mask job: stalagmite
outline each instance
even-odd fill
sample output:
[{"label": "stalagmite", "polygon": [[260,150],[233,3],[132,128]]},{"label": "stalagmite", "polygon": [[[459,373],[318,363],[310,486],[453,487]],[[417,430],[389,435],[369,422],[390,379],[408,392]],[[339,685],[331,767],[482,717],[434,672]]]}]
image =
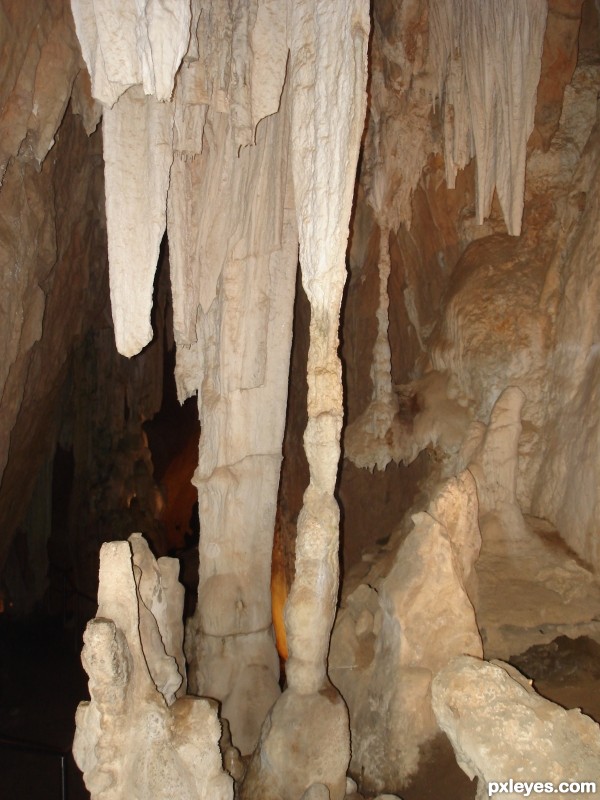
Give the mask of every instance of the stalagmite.
[{"label": "stalagmite", "polygon": [[[556,796],[586,798],[595,793],[600,777],[600,727],[578,709],[568,711],[537,694],[526,679],[511,666],[502,662],[490,663],[466,656],[453,660],[433,681],[433,706],[437,720],[452,742],[459,766],[472,778],[478,778],[476,799],[528,796],[540,800],[552,793]],[[560,782],[568,785],[559,791]]]},{"label": "stalagmite", "polygon": [[476,593],[474,570],[481,542],[477,519],[478,508],[475,481],[467,470],[442,485],[425,511],[413,515],[411,529],[402,541],[400,531],[396,532],[393,543],[360,582],[348,580],[332,638],[330,674],[349,707],[352,732],[352,774],[360,778],[363,790],[376,791],[405,785],[418,768],[423,746],[439,732],[431,708],[431,680],[453,657],[466,653],[480,657],[483,652],[472,604]]},{"label": "stalagmite", "polygon": [[171,558],[155,561],[142,537],[134,534],[129,542],[115,542],[102,545],[97,615],[86,627],[82,660],[89,677],[90,702],[81,703],[77,711],[74,755],[93,800],[131,797],[148,798],[171,797],[180,800],[233,800],[232,779],[222,771],[219,745],[220,728],[215,707],[207,700],[183,696],[176,698],[185,684],[185,672],[181,641],[174,640],[183,611],[183,590],[171,573],[179,567]]},{"label": "stalagmite", "polygon": [[[321,0],[293,4],[291,48],[292,155],[295,197],[299,229],[302,281],[311,306],[310,343],[308,358],[308,422],[303,439],[311,476],[298,522],[295,577],[285,610],[289,655],[286,672],[289,686],[268,715],[241,792],[244,799],[260,796],[267,800],[294,800],[315,782],[327,786],[332,800],[344,797],[349,749],[349,733],[346,707],[327,679],[327,656],[337,597],[338,582],[339,510],[333,495],[340,452],[340,434],[343,417],[341,367],[337,353],[339,315],[345,276],[345,255],[353,187],[353,176],[365,114],[366,52],[369,25],[367,5],[359,0],[344,6]],[[290,749],[296,754],[292,762],[288,757]]]}]

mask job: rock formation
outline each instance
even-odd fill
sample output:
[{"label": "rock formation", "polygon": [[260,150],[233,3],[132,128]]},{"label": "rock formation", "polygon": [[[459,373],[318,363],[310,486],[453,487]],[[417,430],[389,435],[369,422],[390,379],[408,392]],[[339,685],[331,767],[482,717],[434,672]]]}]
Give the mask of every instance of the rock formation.
[{"label": "rock formation", "polygon": [[74,756],[93,798],[148,797],[176,797],[188,800],[233,800],[232,779],[223,772],[219,747],[220,729],[215,703],[185,695],[185,664],[182,647],[183,588],[177,581],[178,562],[164,557],[155,562],[142,536],[134,533],[129,542],[108,543],[102,547],[97,617],[88,623],[84,637],[83,663],[89,677],[90,702],[81,703],[78,709]]},{"label": "rock formation", "polygon": [[[267,800],[291,800],[315,782],[327,786],[332,800],[343,799],[350,746],[345,703],[327,679],[327,657],[338,592],[339,511],[334,495],[340,452],[340,437],[343,419],[341,365],[337,352],[339,315],[345,278],[345,254],[353,191],[346,164],[357,160],[366,102],[366,49],[368,34],[367,10],[361,2],[342,8],[317,0],[307,9],[294,7],[290,58],[294,137],[292,151],[295,199],[298,213],[302,280],[311,308],[308,362],[308,421],[303,439],[311,476],[298,522],[294,584],[284,610],[289,652],[286,673],[289,686],[268,715],[246,777],[242,797],[262,796]],[[290,747],[296,753],[293,765],[288,758]],[[309,118],[314,121],[309,128],[303,122]],[[320,99],[327,98],[327,108]]]},{"label": "rock formation", "polygon": [[[530,798],[542,798],[551,792],[558,792],[560,784],[567,783],[565,791],[569,797],[587,797],[590,792],[581,785],[590,782],[597,784],[599,779],[600,727],[577,709],[567,711],[536,694],[526,679],[511,666],[502,662],[490,663],[464,656],[454,660],[435,677],[433,684],[433,707],[439,724],[451,739],[461,768],[472,778],[478,777],[477,799],[500,796],[518,798],[527,791]],[[515,785],[525,780],[529,788]]]},{"label": "rock formation", "polygon": [[[117,15],[99,14],[94,2],[74,2],[74,15],[95,98],[104,104],[104,146],[111,295],[117,349],[132,357],[149,341],[153,274],[165,226],[173,246],[175,340],[179,348],[177,374],[180,399],[198,391],[202,435],[196,480],[202,524],[198,612],[189,630],[188,652],[192,667],[191,685],[196,692],[221,700],[234,742],[245,754],[253,751],[261,722],[278,694],[278,664],[271,631],[270,562],[285,413],[297,236],[304,285],[311,304],[308,421],[305,443],[311,474],[298,540],[295,584],[288,604],[289,691],[315,695],[326,686],[326,658],[337,593],[338,510],[333,498],[342,420],[342,391],[337,339],[353,181],[349,163],[356,163],[365,110],[367,20],[364,4],[335,13],[322,3],[294,9],[280,35],[290,40],[289,85],[283,86],[286,46],[255,53],[244,49],[263,40],[278,13],[282,24],[287,10],[283,2],[250,17],[244,13],[213,22],[226,25],[230,62],[208,46],[212,31],[201,3],[194,4],[191,42],[185,37],[190,22],[181,9],[163,26],[158,12],[140,13],[132,4]],[[335,726],[341,739],[333,784],[344,780],[348,746],[343,703],[338,699]],[[189,229],[200,233],[216,220],[221,234],[188,248]],[[193,199],[196,190],[221,199],[208,211]],[[243,74],[250,87],[256,81],[256,94],[240,91]],[[291,175],[297,224],[292,209]],[[260,85],[266,73],[273,82]],[[184,53],[186,62],[175,80]],[[314,130],[305,123],[314,118]]]},{"label": "rock formation", "polygon": [[351,772],[360,778],[363,787],[372,791],[403,786],[418,767],[421,748],[438,732],[431,709],[430,687],[432,679],[454,656],[467,653],[482,656],[482,648],[470,594],[474,595],[473,568],[479,552],[480,538],[477,520],[477,499],[473,477],[467,471],[442,487],[425,512],[414,514],[412,528],[401,542],[390,547],[357,586],[350,578],[345,583],[346,592],[333,634],[330,661],[331,676],[349,706],[353,739]]},{"label": "rock formation", "polygon": [[[0,612],[58,611],[76,626],[93,616],[101,542],[116,540],[102,551],[98,614],[87,629],[84,653],[92,697],[79,711],[76,752],[94,796],[223,796],[283,800],[399,792],[417,775],[447,729],[460,760],[484,781],[495,781],[481,755],[495,710],[456,693],[474,738],[469,740],[444,693],[456,675],[478,674],[514,706],[512,724],[524,733],[538,699],[481,657],[508,660],[565,636],[600,640],[598,283],[600,14],[596,0],[380,0],[339,3],[328,0],[123,0],[5,2],[0,12],[0,229],[3,233],[0,374]],[[181,428],[181,451],[167,458],[151,421],[160,408],[175,420],[177,400],[193,413],[193,436]],[[138,531],[158,555],[176,552],[184,564],[186,630],[183,656],[183,597],[174,562],[153,559]],[[186,509],[176,508],[175,457],[187,457]],[[285,675],[273,636],[273,618],[286,621]],[[568,757],[573,725],[556,737],[556,762]],[[545,705],[540,713],[558,721],[558,711]],[[134,760],[143,765],[134,791]]]}]

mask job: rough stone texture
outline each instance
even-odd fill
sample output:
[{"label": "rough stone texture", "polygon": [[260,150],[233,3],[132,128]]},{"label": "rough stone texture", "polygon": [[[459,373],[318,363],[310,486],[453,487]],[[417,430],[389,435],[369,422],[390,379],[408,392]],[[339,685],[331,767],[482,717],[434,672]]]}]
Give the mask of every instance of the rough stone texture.
[{"label": "rough stone texture", "polygon": [[330,796],[328,788],[322,784],[318,783],[315,783],[304,792],[302,796],[301,800],[329,800]]},{"label": "rough stone texture", "polygon": [[[524,796],[524,791],[489,792],[490,782],[526,781],[558,784],[562,781],[571,782],[600,781],[600,727],[577,709],[568,711],[537,695],[528,682],[512,666],[500,662],[493,664],[470,657],[461,657],[454,660],[435,677],[432,690],[434,711],[439,724],[451,740],[460,766],[469,776],[478,778],[477,800],[492,796],[515,798]],[[529,790],[528,796],[534,798],[547,797],[547,793]],[[568,792],[569,797],[590,797],[589,792]]]},{"label": "rough stone texture", "polygon": [[509,234],[516,236],[521,232],[527,140],[534,126],[535,96],[539,80],[547,7],[545,0],[538,0],[524,4],[516,0],[496,0],[484,4],[463,0],[432,4],[430,22],[430,44],[432,56],[432,69],[437,80],[435,95],[440,101],[444,130],[444,150],[447,184],[453,188],[457,170],[465,167],[474,154],[477,159],[477,220],[480,225],[490,213],[493,194],[496,189]]},{"label": "rough stone texture", "polygon": [[[3,533],[0,543],[0,564],[4,560],[15,530],[21,524],[40,466],[51,456],[56,440],[63,385],[73,344],[101,314],[105,298],[101,290],[101,271],[106,252],[105,237],[101,222],[102,208],[102,173],[100,139],[96,134],[87,140],[78,120],[68,113],[64,120],[52,152],[39,171],[24,158],[12,160],[7,167],[0,193],[0,213],[4,245],[2,249],[0,339],[4,343],[0,369],[0,515]],[[72,180],[77,173],[81,180]]]},{"label": "rough stone texture", "polygon": [[541,71],[535,115],[535,134],[544,150],[548,149],[558,128],[562,109],[564,92],[571,79],[577,62],[579,29],[581,21],[582,0],[548,0],[548,16],[542,54]]},{"label": "rough stone texture", "polygon": [[[22,164],[31,163],[39,167],[54,144],[56,134],[70,99],[74,83],[81,69],[80,55],[68,2],[35,0],[24,7],[17,3],[7,3],[3,10],[0,25],[0,34],[5,54],[0,74],[0,181],[4,176],[9,162],[17,157]],[[95,126],[86,127],[89,134]]]},{"label": "rough stone texture", "polygon": [[[564,232],[560,239],[547,288],[548,303],[555,318],[554,343],[549,372],[550,387],[547,412],[546,435],[542,450],[542,461],[533,492],[532,510],[536,515],[547,517],[555,524],[571,547],[597,570],[600,566],[600,552],[596,522],[598,518],[600,497],[597,480],[597,466],[594,454],[600,428],[595,399],[600,386],[597,364],[598,318],[595,311],[598,288],[598,223],[600,204],[594,190],[599,168],[598,156],[599,132],[596,124],[580,163],[570,197],[570,204],[563,220]],[[578,476],[576,480],[569,479],[573,474]]]},{"label": "rough stone texture", "polygon": [[[596,634],[598,549],[597,322],[598,134],[595,128],[598,86],[596,5],[588,0],[550,0],[533,133],[526,150],[540,57],[543,3],[401,2],[374,0],[370,116],[365,139],[350,258],[352,277],[343,330],[350,423],[374,401],[370,440],[362,443],[367,466],[420,458],[412,477],[395,463],[379,476],[348,467],[341,481],[348,531],[383,540],[414,493],[414,476],[427,472],[421,487],[430,495],[434,481],[470,464],[479,484],[483,546],[477,570],[480,586],[464,581],[484,634],[486,653],[504,655],[564,632]],[[343,127],[344,109],[310,94],[314,78],[300,70],[282,91],[290,40],[304,57],[302,26],[324,21],[311,5],[275,0],[248,3],[194,2],[167,21],[156,17],[174,4],[120,4],[125,23],[111,30],[110,2],[76,2],[79,24],[89,23],[85,50],[98,96],[105,86],[106,119],[111,245],[120,262],[113,295],[120,347],[134,353],[147,339],[156,253],[166,225],[170,241],[180,397],[199,393],[203,432],[198,482],[203,502],[201,601],[190,635],[195,687],[221,698],[237,742],[252,750],[267,706],[277,697],[277,659],[270,632],[269,564],[284,408],[298,214],[306,288],[312,311],[307,447],[312,481],[300,521],[299,580],[293,597],[290,680],[296,687],[320,683],[335,598],[337,510],[331,499],[341,415],[336,349],[341,268],[355,151],[342,142],[345,158],[312,159],[310,133]],[[127,384],[105,393],[107,413],[80,413],[72,436],[64,424],[60,441],[73,443],[79,466],[96,450],[101,466],[115,464],[105,489],[96,488],[73,507],[86,548],[97,549],[100,526],[121,533],[137,510],[125,507],[118,520],[86,530],[84,505],[105,509],[104,499],[152,495],[151,460],[138,426],[153,404],[154,383],[143,394],[143,371],[160,355],[147,349],[131,383],[109,355],[110,330],[84,335],[106,304],[96,270],[105,257],[98,134],[85,143],[79,122],[68,116],[55,134],[69,99],[89,133],[97,124],[100,107],[89,98],[67,6],[56,1],[5,4],[0,19],[5,54],[1,69],[0,219],[7,241],[0,340],[9,357],[0,364],[0,465],[6,467],[0,488],[1,551],[20,521],[40,526],[20,533],[42,575],[51,453],[58,435],[60,394],[74,338],[85,337],[72,371],[84,388],[73,402],[81,407],[93,388]],[[377,628],[379,600],[364,589],[353,610],[351,636],[366,642]],[[478,158],[458,174],[452,191],[444,183],[472,153],[464,137],[471,124]],[[508,239],[518,225],[525,153],[527,160],[522,237]],[[435,523],[418,516],[425,543],[444,537]],[[551,519],[575,553],[569,551],[549,525],[521,516],[524,510]],[[513,115],[507,86],[524,88],[522,111]],[[346,11],[357,54],[365,25]],[[153,190],[130,198],[131,171]],[[373,568],[373,582],[385,580],[390,552],[383,547],[384,561]],[[438,87],[442,114],[431,113],[432,77]],[[100,419],[111,429],[106,437],[87,434]],[[483,120],[473,99],[482,92],[490,114]],[[84,497],[88,484],[77,465],[77,493]],[[475,66],[485,57],[499,69],[489,74]],[[313,640],[308,633],[308,607],[318,622]],[[357,563],[364,586],[372,562]],[[493,13],[495,37],[482,44]],[[35,507],[22,515],[35,482]],[[315,586],[327,582],[327,608]],[[123,426],[124,399],[133,422]],[[118,126],[138,124],[126,138]],[[497,57],[503,40],[511,58]],[[316,468],[325,453],[326,475]],[[347,545],[358,554],[363,539]]]},{"label": "rough stone texture", "polygon": [[[243,796],[290,800],[317,781],[328,787],[331,800],[343,799],[350,748],[347,711],[342,700],[327,679],[327,656],[338,591],[339,510],[334,495],[340,450],[339,442],[343,416],[341,366],[337,352],[339,316],[345,277],[345,257],[352,198],[349,164],[356,164],[366,105],[366,52],[369,26],[368,11],[363,2],[355,2],[350,9],[317,0],[293,5],[290,63],[290,85],[292,108],[292,166],[299,235],[302,281],[311,309],[307,375],[308,391],[308,420],[303,440],[311,476],[298,521],[295,579],[284,610],[289,654],[286,670],[288,687],[267,717],[244,783]],[[290,739],[294,740],[295,763],[291,765],[287,757]],[[293,738],[298,725],[303,734],[297,739]],[[319,778],[311,777],[314,768],[319,769]],[[269,756],[280,751],[286,758]]]},{"label": "rough stone texture", "polygon": [[[285,4],[276,2],[210,9],[195,1],[191,21],[180,8],[165,27],[160,7],[141,10],[130,4],[106,14],[99,25],[93,24],[94,3],[75,3],[77,27],[96,97],[104,103],[104,146],[111,295],[118,351],[131,357],[151,339],[150,316],[155,266],[165,226],[172,246],[172,282],[179,399],[198,393],[202,436],[196,477],[202,526],[198,612],[188,631],[192,690],[219,699],[231,724],[233,742],[247,754],[254,748],[263,718],[278,694],[279,666],[271,632],[270,562],[283,433],[297,246],[297,237],[288,168],[289,112],[283,89],[287,54]],[[174,77],[184,54],[172,98]],[[269,44],[274,28],[280,34]]]},{"label": "rough stone texture", "polygon": [[288,689],[277,702],[265,720],[257,750],[250,763],[240,791],[240,800],[253,800],[259,797],[265,800],[298,800],[315,784],[321,784],[332,800],[341,800],[345,797],[346,771],[350,757],[347,710],[342,699],[333,686],[329,685],[314,693],[307,694]]},{"label": "rough stone texture", "polygon": [[131,86],[142,84],[145,95],[155,95],[159,101],[169,100],[173,91],[175,75],[188,48],[191,18],[190,4],[169,0],[165,2],[141,5],[132,0],[121,3],[118,9],[106,0],[71,0],[78,40],[92,79],[92,92],[94,97],[106,106],[112,107],[121,95]]},{"label": "rough stone texture", "polygon": [[[388,59],[392,58],[403,79],[392,82],[376,55],[373,68],[371,114],[361,178],[365,189],[365,199],[374,211],[373,222],[380,228],[378,328],[371,365],[372,399],[359,418],[351,420],[345,435],[345,456],[359,467],[384,469],[390,460],[410,462],[425,445],[419,446],[413,454],[400,418],[398,400],[392,391],[391,351],[388,336],[389,282],[391,271],[390,232],[411,221],[410,199],[427,159],[427,152],[435,149],[432,140],[422,133],[420,121],[428,121],[417,87],[426,87],[428,78],[437,85],[432,95],[440,101],[443,124],[446,182],[453,189],[458,169],[462,169],[477,155],[477,222],[481,225],[490,214],[495,186],[510,234],[520,234],[524,195],[526,143],[534,123],[535,98],[546,18],[546,2],[541,1],[524,6],[518,3],[485,5],[455,2],[434,4],[429,19],[430,64],[419,64],[403,38],[388,40],[382,49]],[[403,290],[403,304],[422,351],[432,327],[426,326],[419,295],[412,280]],[[390,116],[394,98],[411,108],[401,136],[397,129],[400,114]],[[449,309],[443,336],[452,338],[456,323]],[[397,15],[405,37],[412,27],[405,10]],[[464,349],[474,350],[472,340],[461,331],[456,335]],[[441,371],[451,368],[439,357],[433,365]],[[482,313],[472,309],[470,296],[464,301],[469,313]],[[395,181],[401,174],[404,181],[401,192]],[[477,326],[471,319],[464,326],[473,331]],[[528,297],[527,312],[537,299]],[[491,327],[486,317],[486,330],[491,341]],[[459,361],[465,357],[462,352],[455,354]],[[412,8],[416,20],[418,3]],[[376,26],[375,37],[383,35]],[[486,286],[491,295],[498,291]]]},{"label": "rough stone texture", "polygon": [[[270,635],[270,557],[283,430],[296,246],[286,158],[290,141],[303,280],[312,310],[308,375],[309,391],[306,446],[312,481],[299,527],[309,526],[308,518],[325,522],[323,541],[331,565],[327,576],[329,615],[309,608],[322,630],[309,634],[316,652],[300,690],[317,691],[324,682],[326,654],[337,584],[338,513],[333,498],[342,414],[340,370],[336,347],[353,179],[365,109],[367,19],[364,5],[358,5],[349,18],[322,5],[294,8],[289,15],[291,51],[291,127],[283,81],[287,55],[284,4],[275,3],[207,14],[199,2],[192,5],[191,42],[181,36],[187,22],[181,13],[162,26],[156,9],[139,10],[131,4],[94,21],[101,4],[74,2],[75,18],[95,97],[105,104],[104,139],[111,294],[118,350],[131,357],[151,338],[150,315],[154,268],[165,224],[174,244],[174,312],[180,398],[198,391],[202,435],[197,480],[202,526],[198,612],[189,630],[194,689],[219,698],[231,720],[233,741],[249,753],[256,742],[258,725],[278,692],[275,654]],[[290,639],[299,638],[288,669],[289,685],[306,670],[302,662],[308,654],[305,609],[295,623],[296,596],[316,591],[325,583],[298,566],[288,612]],[[214,217],[201,205],[187,202],[197,189],[219,196]],[[221,224],[207,250],[197,249],[214,218]],[[265,45],[279,14],[280,40],[275,47]],[[343,49],[331,34],[350,24]],[[186,57],[170,103],[174,74],[184,53]],[[211,47],[216,27],[222,26],[220,52]],[[308,560],[324,564],[321,552],[307,554]],[[239,144],[255,144],[236,158]],[[230,637],[223,662],[222,637]],[[319,98],[323,91],[330,101],[326,109]],[[189,229],[200,235],[195,247]],[[297,551],[297,565],[302,563],[302,548]],[[314,115],[315,129],[305,124]]]},{"label": "rough stone texture", "polygon": [[81,703],[77,711],[74,755],[93,800],[124,797],[140,798],[157,797],[181,800],[233,800],[232,779],[223,772],[219,747],[220,728],[215,706],[205,699],[189,697],[174,698],[186,679],[179,670],[184,664],[181,642],[181,627],[171,623],[181,619],[183,602],[182,588],[172,574],[177,565],[170,559],[155,561],[141,535],[133,535],[131,542],[105,543],[101,555],[97,616],[86,627],[82,660],[89,677],[90,702]]},{"label": "rough stone texture", "polygon": [[334,629],[330,659],[330,674],[349,707],[352,733],[352,774],[360,779],[361,789],[373,791],[400,788],[418,768],[420,748],[438,732],[430,706],[430,686],[432,677],[457,654],[482,655],[482,649],[471,598],[475,596],[473,566],[479,553],[480,539],[477,521],[477,499],[473,477],[466,471],[442,487],[425,512],[413,515],[414,526],[400,545],[378,559],[359,585],[355,587],[347,578],[344,599]]},{"label": "rough stone texture", "polygon": [[472,449],[469,468],[477,483],[482,541],[481,554],[476,566],[479,588],[476,610],[486,657],[507,659],[532,645],[551,641],[559,634],[574,636],[588,634],[600,638],[600,582],[568,549],[558,537],[549,535],[552,527],[539,521],[524,519],[517,500],[518,446],[521,433],[520,417],[525,395],[517,387],[510,387],[501,394],[492,411],[489,425],[478,445],[476,435],[471,436],[462,456]]},{"label": "rough stone texture", "polygon": [[150,317],[152,306],[154,276],[166,223],[166,203],[170,169],[173,158],[172,105],[144,95],[139,87],[131,87],[111,109],[104,109],[103,132],[106,193],[106,210],[112,311],[117,349],[125,356],[135,356],[153,337]]},{"label": "rough stone texture", "polygon": [[[202,426],[198,467],[194,481],[198,489],[203,533],[200,546],[199,603],[189,648],[195,690],[222,700],[225,709],[241,717],[238,725],[231,717],[233,742],[247,754],[254,748],[263,718],[278,694],[279,667],[271,631],[271,557],[284,425],[297,251],[297,235],[287,170],[289,128],[286,102],[280,112],[259,125],[256,147],[247,149],[235,160],[231,139],[233,130],[223,130],[232,162],[228,167],[231,183],[224,191],[220,215],[230,217],[226,204],[234,194],[247,215],[245,234],[231,232],[217,295],[206,314],[199,308],[196,333],[198,344],[178,349],[177,375],[180,393],[189,393],[200,385],[199,413]],[[227,683],[219,654],[223,635],[231,637],[228,647],[231,678]],[[266,152],[278,153],[271,176],[261,171]],[[270,178],[271,193],[258,191],[259,183]],[[220,158],[219,152],[207,151],[197,161]],[[282,204],[277,213],[269,213],[274,196]],[[215,171],[213,180],[223,183],[223,174]],[[236,187],[245,186],[247,203]],[[210,182],[204,189],[208,192],[218,191]],[[252,720],[248,718],[252,704],[257,708]],[[241,691],[246,698],[240,705]]]}]

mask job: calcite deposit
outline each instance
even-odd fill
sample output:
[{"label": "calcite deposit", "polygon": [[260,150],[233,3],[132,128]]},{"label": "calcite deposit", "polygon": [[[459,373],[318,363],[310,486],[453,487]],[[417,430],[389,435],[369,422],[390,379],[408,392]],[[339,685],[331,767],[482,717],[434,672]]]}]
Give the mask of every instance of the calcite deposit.
[{"label": "calcite deposit", "polygon": [[358,585],[350,580],[346,582],[346,592],[333,634],[330,659],[330,674],[349,706],[353,739],[351,772],[360,778],[362,786],[375,791],[404,785],[418,767],[421,748],[436,734],[437,728],[431,708],[430,690],[432,677],[455,656],[460,654],[483,655],[473,605],[475,590],[473,569],[481,543],[477,519],[478,508],[474,479],[466,471],[443,486],[426,511],[413,515],[413,529],[377,561]]},{"label": "calcite deposit", "polygon": [[[312,477],[299,530],[295,581],[287,611],[290,658],[287,672],[290,689],[311,695],[326,687],[326,654],[337,594],[338,511],[333,497],[342,419],[342,391],[337,339],[353,178],[365,112],[367,20],[365,3],[336,11],[322,3],[290,8],[285,26],[285,4],[279,5],[281,36],[289,38],[289,79],[284,90],[286,47],[264,48],[264,38],[277,16],[275,8],[227,14],[208,23],[201,3],[194,4],[191,40],[180,38],[190,22],[181,11],[161,27],[159,11],[124,6],[118,36],[119,16],[101,15],[95,2],[76,2],[74,15],[95,98],[104,104],[104,147],[111,296],[117,348],[125,355],[134,355],[149,341],[153,275],[165,226],[175,247],[173,295],[179,398],[198,392],[202,436],[196,477],[202,526],[198,611],[188,631],[193,690],[220,699],[235,743],[246,754],[253,750],[263,718],[278,694],[278,664],[271,633],[270,560],[284,423],[297,241],[304,286],[311,304],[308,421],[305,444]],[[332,723],[338,730],[340,761],[326,781],[336,786],[345,774],[344,705],[338,700]],[[207,213],[203,205],[187,202],[197,190],[221,200]],[[207,44],[220,23],[229,61]],[[215,219],[220,226],[206,245],[198,236]],[[185,53],[186,62],[176,82],[174,76]],[[257,92],[241,91],[244,80]],[[239,144],[251,144],[238,158]]]},{"label": "calcite deposit", "polygon": [[[595,0],[297,0],[71,0],[4,2],[0,15],[0,234],[0,612],[50,611],[86,630],[84,656],[92,699],[78,711],[75,753],[94,798],[224,797],[270,800],[361,798],[428,784],[421,772],[447,732],[459,762],[480,779],[479,794],[518,767],[512,744],[527,736],[532,743],[529,781],[554,763],[588,776],[598,731],[590,721],[542,702],[511,670],[488,662],[551,647],[556,636],[600,638],[600,443],[598,347],[600,11]],[[274,642],[273,619],[283,625],[285,672]],[[174,562],[150,553],[181,555],[185,597]],[[177,486],[182,456],[194,483]],[[194,425],[178,421],[177,401],[184,404]],[[95,607],[100,545],[102,549],[98,614]]]},{"label": "calcite deposit", "polygon": [[77,711],[74,756],[93,800],[117,797],[148,798],[165,797],[189,800],[233,800],[233,781],[222,769],[219,741],[221,733],[215,703],[185,695],[185,665],[182,648],[183,591],[175,575],[179,567],[172,559],[164,558],[156,562],[142,537],[135,533],[129,541],[104,544],[101,555],[97,616],[86,627],[82,660],[88,676],[91,701],[81,703]]},{"label": "calcite deposit", "polygon": [[526,789],[515,785],[526,780],[528,784],[528,797],[540,799],[557,790],[564,781],[572,790],[565,792],[569,797],[588,798],[600,779],[600,727],[577,709],[567,711],[538,695],[523,676],[507,664],[501,662],[491,663],[465,656],[452,661],[433,681],[433,707],[439,724],[452,741],[459,765],[471,778],[477,777],[477,800],[489,797],[521,798]]}]

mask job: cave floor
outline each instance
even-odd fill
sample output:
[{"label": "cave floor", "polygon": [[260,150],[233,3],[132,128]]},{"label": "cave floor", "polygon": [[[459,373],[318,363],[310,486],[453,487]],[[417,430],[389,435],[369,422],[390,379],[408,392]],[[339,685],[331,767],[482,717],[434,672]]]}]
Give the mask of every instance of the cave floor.
[{"label": "cave floor", "polygon": [[581,561],[549,523],[533,517],[525,517],[522,524],[517,523],[504,529],[498,526],[481,524],[482,548],[475,568],[478,577],[477,622],[482,636],[485,659],[507,660],[535,645],[547,644],[560,636],[569,636],[572,640],[585,635],[600,642],[600,582],[587,565]]},{"label": "cave floor", "polygon": [[[80,644],[73,632],[62,628],[60,619],[15,624],[0,619],[0,736],[21,739],[69,751],[74,732],[74,714],[78,702],[88,697],[85,674],[80,664]],[[534,681],[535,688],[544,696],[569,708],[578,707],[600,723],[600,644],[587,637],[572,639],[562,636],[547,644],[535,645],[510,661]],[[477,788],[456,765],[450,744],[443,735],[431,744],[420,770],[410,785],[399,793],[404,800],[473,800]],[[59,762],[57,758],[24,755],[0,748],[1,798],[52,800],[61,798]],[[69,800],[89,800],[79,771],[70,756],[68,765],[69,783]]]},{"label": "cave floor", "polygon": [[[80,662],[81,641],[72,629],[64,628],[60,618],[42,619],[19,623],[0,618],[0,736],[48,746],[69,753],[67,767],[69,800],[89,800],[90,796],[84,786],[82,777],[70,754],[75,728],[74,716],[78,701],[89,698],[87,690],[87,679]],[[10,750],[2,746],[0,752],[1,797],[13,800],[59,800],[61,796],[60,762],[58,756],[34,755]]]}]

